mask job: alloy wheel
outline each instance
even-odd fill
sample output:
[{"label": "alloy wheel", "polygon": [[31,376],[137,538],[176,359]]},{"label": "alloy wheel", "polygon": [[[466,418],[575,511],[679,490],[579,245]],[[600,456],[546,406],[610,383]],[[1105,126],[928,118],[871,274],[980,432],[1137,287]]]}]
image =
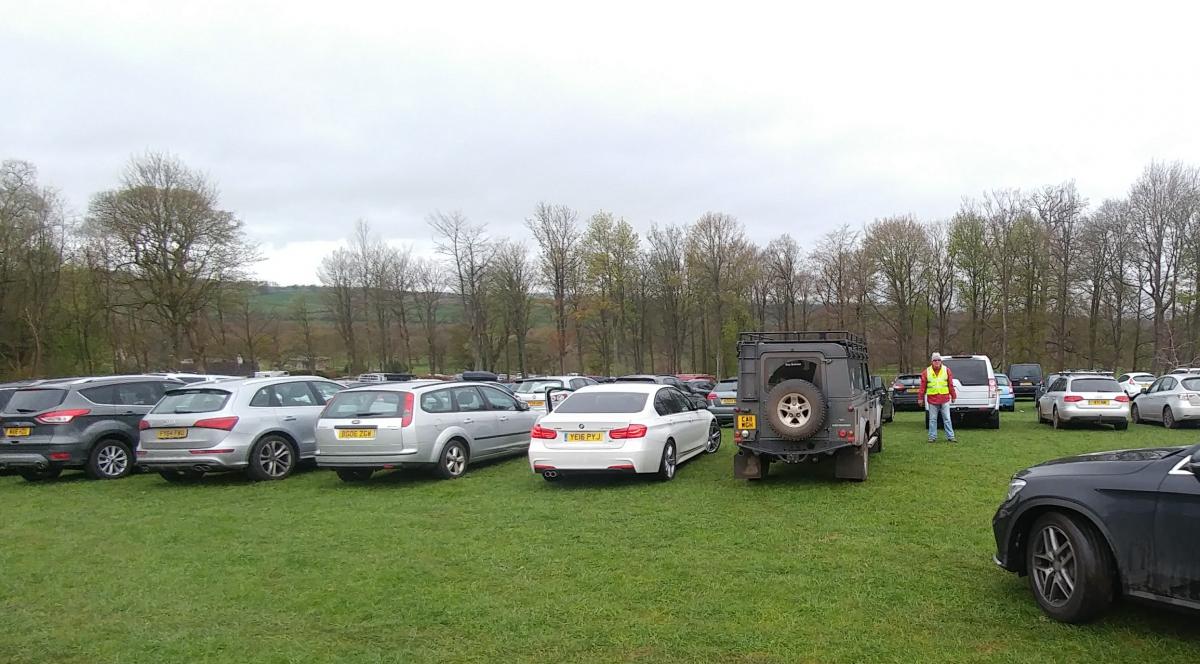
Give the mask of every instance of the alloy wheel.
[{"label": "alloy wheel", "polygon": [[293,460],[292,449],[284,440],[272,439],[265,442],[260,449],[258,462],[264,473],[273,478],[279,478],[285,476],[290,471]]},{"label": "alloy wheel", "polygon": [[1043,599],[1049,604],[1056,607],[1064,606],[1071,598],[1074,592],[1077,575],[1077,568],[1074,548],[1064,531],[1054,525],[1048,525],[1043,528],[1034,542],[1033,565],[1032,571],[1037,590]]},{"label": "alloy wheel", "polygon": [[447,451],[445,465],[446,469],[451,476],[456,476],[460,475],[464,472],[466,464],[466,457],[461,446],[455,445]]},{"label": "alloy wheel", "polygon": [[715,421],[710,425],[710,429],[706,448],[706,452],[711,454],[716,452],[719,448],[721,443],[722,433],[719,425]]},{"label": "alloy wheel", "polygon": [[1169,406],[1164,409],[1163,416],[1163,423],[1165,428],[1171,429],[1175,428],[1175,419],[1173,415],[1174,414]]},{"label": "alloy wheel", "polygon": [[792,393],[784,396],[778,404],[778,411],[782,424],[791,428],[801,428],[807,424],[812,414],[812,405],[804,395],[797,393]]},{"label": "alloy wheel", "polygon": [[96,464],[102,474],[108,477],[117,477],[123,474],[127,470],[129,463],[129,458],[127,453],[120,445],[110,444],[101,448],[97,453]]},{"label": "alloy wheel", "polygon": [[664,453],[663,465],[667,479],[669,479],[674,477],[676,469],[676,458],[674,446],[669,444]]}]

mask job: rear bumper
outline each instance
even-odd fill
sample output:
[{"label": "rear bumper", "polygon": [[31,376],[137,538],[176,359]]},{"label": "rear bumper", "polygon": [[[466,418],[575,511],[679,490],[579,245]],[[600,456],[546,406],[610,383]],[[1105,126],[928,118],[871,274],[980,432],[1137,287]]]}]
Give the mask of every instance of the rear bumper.
[{"label": "rear bumper", "polygon": [[1014,385],[1013,388],[1014,396],[1020,398],[1034,398],[1039,388],[1035,385],[1024,386],[1020,385]]},{"label": "rear bumper", "polygon": [[911,394],[907,393],[900,394],[892,393],[891,397],[894,408],[898,410],[905,409],[920,409],[917,398],[915,393]]},{"label": "rear bumper", "polygon": [[[88,450],[78,446],[56,445],[47,445],[27,446],[22,448],[19,444],[0,449],[0,468],[29,468],[55,466],[68,467],[81,467],[87,462]],[[51,454],[68,455],[67,459],[52,459]]]},{"label": "rear bumper", "polygon": [[1200,420],[1200,405],[1192,405],[1186,402],[1182,402],[1182,404],[1172,404],[1173,413],[1177,420]]},{"label": "rear bumper", "polygon": [[728,405],[717,405],[713,406],[711,404],[708,409],[720,423],[724,424],[733,422],[735,418],[735,414],[736,406]]},{"label": "rear bumper", "polygon": [[1060,420],[1074,422],[1116,423],[1129,420],[1129,406],[1125,403],[1119,407],[1091,407],[1087,408],[1067,405],[1060,405],[1058,411]]},{"label": "rear bumper", "polygon": [[[40,454],[24,453],[8,453],[4,454],[0,454],[0,469],[46,468],[53,464],[48,457]],[[60,464],[63,462],[52,462],[55,464]]]},{"label": "rear bumper", "polygon": [[429,456],[420,454],[418,449],[400,452],[364,455],[360,454],[342,454],[318,453],[315,458],[319,468],[335,469],[342,468],[381,468],[385,466],[398,466],[408,464],[425,464],[434,463],[435,459],[429,458]]},{"label": "rear bumper", "polygon": [[627,441],[620,448],[604,449],[549,449],[540,440],[534,439],[530,444],[528,455],[531,470],[535,473],[540,473],[546,470],[571,471],[596,471],[611,470],[628,472],[631,464],[635,473],[652,473],[658,471],[662,456],[662,444]]},{"label": "rear bumper", "polygon": [[855,443],[836,438],[816,438],[798,442],[778,440],[766,440],[760,439],[744,442],[739,445],[739,449],[763,455],[767,455],[787,463],[797,463],[807,460],[815,455],[829,454],[843,448],[853,447]]},{"label": "rear bumper", "polygon": [[227,454],[215,454],[209,453],[193,454],[186,450],[152,450],[138,449],[137,454],[137,465],[150,470],[168,470],[191,469],[202,467],[207,471],[236,470],[245,468],[248,464],[247,451],[239,449]]}]

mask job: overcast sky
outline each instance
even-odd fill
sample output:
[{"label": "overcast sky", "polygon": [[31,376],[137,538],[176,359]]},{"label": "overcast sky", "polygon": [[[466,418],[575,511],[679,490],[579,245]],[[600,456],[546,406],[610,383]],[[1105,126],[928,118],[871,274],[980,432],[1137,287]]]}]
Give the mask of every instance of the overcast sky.
[{"label": "overcast sky", "polygon": [[644,230],[653,222],[683,223],[710,209],[735,214],[760,243],[787,230],[808,246],[824,231],[893,214],[948,218],[964,196],[999,187],[1030,187],[1073,179],[1092,202],[1121,195],[1150,159],[1200,161],[1200,51],[1196,47],[1197,12],[1186,3],[900,3],[831,3],[818,9],[737,3],[571,3],[333,2],[69,2],[0,0],[0,158],[29,159],[81,214],[91,193],[113,186],[132,153],[168,150],[211,177],[268,259],[254,268],[260,278],[283,284],[315,283],[316,263],[365,217],[389,240],[429,252],[428,212],[458,208],[499,235],[525,238],[523,221],[539,200],[569,204],[586,216],[603,207]]}]

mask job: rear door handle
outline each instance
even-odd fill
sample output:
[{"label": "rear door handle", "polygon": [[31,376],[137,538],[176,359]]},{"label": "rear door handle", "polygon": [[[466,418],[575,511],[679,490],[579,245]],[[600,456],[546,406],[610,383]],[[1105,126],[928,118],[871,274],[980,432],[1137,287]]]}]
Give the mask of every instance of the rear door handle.
[{"label": "rear door handle", "polygon": [[473,423],[474,420],[471,418],[466,418],[462,420],[463,425],[464,424],[469,424]]},{"label": "rear door handle", "polygon": [[505,422],[509,420],[509,417],[507,416],[501,416],[499,419],[499,421]]},{"label": "rear door handle", "polygon": [[284,422],[296,421],[297,418],[294,416],[285,416],[283,419]]}]

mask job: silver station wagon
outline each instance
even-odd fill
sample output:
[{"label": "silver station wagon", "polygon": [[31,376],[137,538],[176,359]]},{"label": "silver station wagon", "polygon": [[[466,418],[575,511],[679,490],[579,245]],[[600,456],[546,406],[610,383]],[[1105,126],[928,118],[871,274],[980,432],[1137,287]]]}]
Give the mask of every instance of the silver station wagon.
[{"label": "silver station wagon", "polygon": [[411,382],[407,383],[384,383],[347,390],[335,396],[322,414],[316,426],[318,467],[334,469],[344,482],[367,480],[375,470],[414,467],[431,468],[438,477],[452,479],[461,476],[470,462],[523,453],[528,449],[532,428],[542,414],[531,411],[529,406],[500,388],[473,382]]},{"label": "silver station wagon", "polygon": [[312,459],[316,446],[314,431],[317,419],[329,399],[342,390],[342,385],[314,376],[256,378],[196,384],[168,392],[141,422],[137,461],[140,466],[159,472],[165,480],[177,482],[196,480],[208,472],[244,470],[253,480],[279,480],[288,477],[301,459]]}]

